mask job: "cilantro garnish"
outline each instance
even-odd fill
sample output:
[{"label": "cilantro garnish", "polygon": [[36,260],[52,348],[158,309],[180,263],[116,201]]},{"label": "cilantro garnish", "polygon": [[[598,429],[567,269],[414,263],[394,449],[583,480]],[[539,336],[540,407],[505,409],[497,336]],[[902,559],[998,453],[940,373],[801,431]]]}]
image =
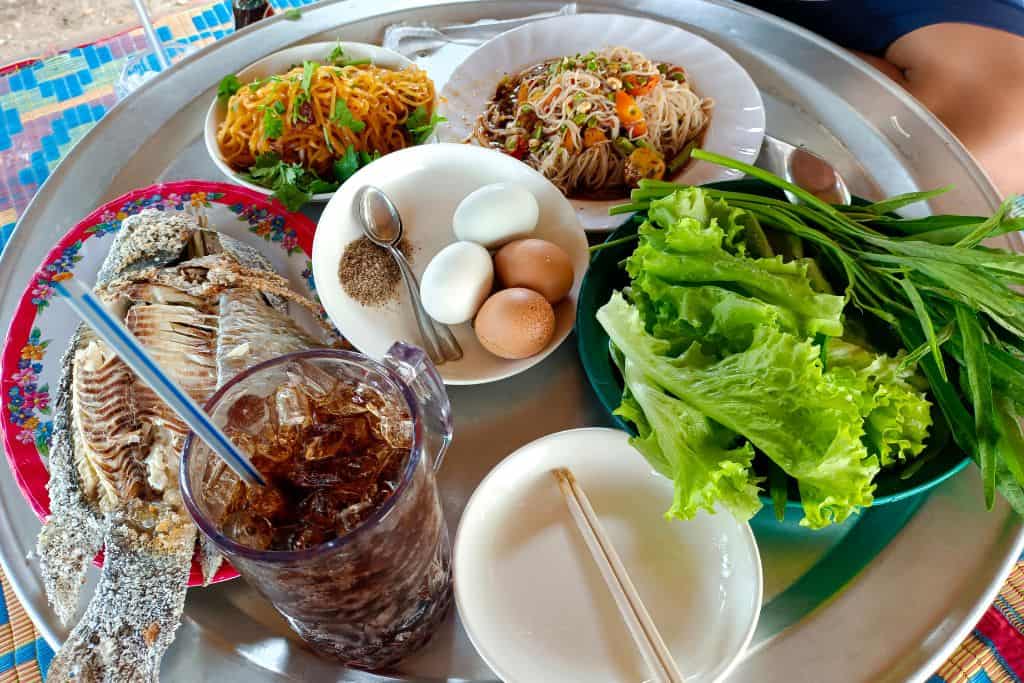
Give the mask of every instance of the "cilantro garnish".
[{"label": "cilantro garnish", "polygon": [[371,60],[367,58],[350,59],[346,57],[342,46],[339,42],[333,49],[329,55],[327,60],[329,64],[340,67],[370,64]]},{"label": "cilantro garnish", "polygon": [[447,121],[445,117],[439,116],[436,112],[428,115],[425,107],[420,105],[410,114],[405,123],[405,127],[410,135],[413,144],[421,144],[429,138],[438,124]]},{"label": "cilantro garnish", "polygon": [[312,197],[312,193],[308,191],[303,191],[293,184],[283,184],[279,187],[275,188],[273,197],[279,200],[289,211],[294,212],[299,210],[302,206],[310,201]]},{"label": "cilantro garnish", "polygon": [[284,12],[284,17],[288,20],[295,21],[300,19],[302,15],[302,10],[295,8],[291,8]]},{"label": "cilantro garnish", "polygon": [[289,211],[296,211],[309,201],[314,193],[335,191],[339,183],[331,183],[320,178],[314,173],[304,168],[299,163],[289,164],[283,161],[278,154],[270,152],[260,155],[247,173],[242,174],[245,179],[274,191],[274,197],[281,201]]},{"label": "cilantro garnish", "polygon": [[283,121],[278,111],[274,108],[268,108],[264,111],[263,126],[263,134],[265,139],[271,139],[280,137],[283,133]]},{"label": "cilantro garnish", "polygon": [[309,121],[308,117],[302,113],[302,105],[309,101],[309,96],[305,93],[299,92],[292,106],[291,117],[291,122],[294,127],[297,122],[308,123]]},{"label": "cilantro garnish", "polygon": [[251,176],[252,179],[259,179],[265,177],[269,174],[277,172],[278,166],[280,162],[280,157],[274,153],[266,153],[258,156],[255,162],[249,169],[246,175]]},{"label": "cilantro garnish", "polygon": [[344,100],[338,99],[335,103],[334,111],[331,117],[331,121],[340,127],[347,127],[352,133],[357,134],[363,131],[365,127],[365,123],[356,118],[352,113]]},{"label": "cilantro garnish", "polygon": [[[277,153],[269,152],[258,156],[254,164],[241,176],[248,181],[273,190],[273,196],[280,201],[290,211],[297,211],[316,194],[333,192],[360,168],[381,156],[379,150],[372,153],[356,151],[354,146],[350,144],[345,150],[343,155],[333,162],[333,179],[321,177],[315,172],[305,168],[299,163],[285,163]],[[268,109],[268,114],[273,111]]]},{"label": "cilantro garnish", "polygon": [[220,81],[217,92],[217,99],[222,102],[229,100],[242,86],[242,84],[235,74],[229,74]]},{"label": "cilantro garnish", "polygon": [[343,182],[353,175],[360,167],[360,159],[353,145],[349,144],[347,147],[343,156],[335,161],[333,166],[335,177],[339,182]]},{"label": "cilantro garnish", "polygon": [[301,84],[302,90],[307,93],[309,92],[309,88],[314,74],[316,70],[320,65],[318,62],[308,60],[303,62],[303,74]]},{"label": "cilantro garnish", "polygon": [[340,183],[334,182],[334,183],[317,178],[310,183],[309,188],[309,192],[312,194],[328,193],[337,190]]}]

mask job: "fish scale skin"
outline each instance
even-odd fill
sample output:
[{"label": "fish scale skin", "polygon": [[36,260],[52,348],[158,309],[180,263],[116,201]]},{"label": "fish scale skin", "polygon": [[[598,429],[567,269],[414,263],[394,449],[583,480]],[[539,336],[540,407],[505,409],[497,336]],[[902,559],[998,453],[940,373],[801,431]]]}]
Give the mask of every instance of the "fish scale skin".
[{"label": "fish scale skin", "polygon": [[97,506],[85,498],[83,486],[75,458],[75,450],[72,441],[71,391],[73,358],[78,348],[82,328],[75,334],[61,361],[62,371],[60,384],[57,390],[57,400],[49,459],[50,479],[48,485],[52,514],[45,522],[37,542],[43,580],[49,602],[63,624],[69,624],[75,613],[88,564],[103,545],[103,519]]}]

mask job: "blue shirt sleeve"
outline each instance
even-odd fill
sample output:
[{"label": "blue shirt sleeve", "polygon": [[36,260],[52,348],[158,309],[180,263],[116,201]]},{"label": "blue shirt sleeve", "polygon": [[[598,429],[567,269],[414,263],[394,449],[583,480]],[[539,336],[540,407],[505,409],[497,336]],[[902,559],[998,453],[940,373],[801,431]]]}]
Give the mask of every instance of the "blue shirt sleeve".
[{"label": "blue shirt sleeve", "polygon": [[798,24],[847,48],[880,55],[897,39],[919,28],[935,24],[951,22],[974,24],[1002,30],[1024,36],[1024,0],[979,0],[957,1],[933,0],[742,0],[748,4]]}]

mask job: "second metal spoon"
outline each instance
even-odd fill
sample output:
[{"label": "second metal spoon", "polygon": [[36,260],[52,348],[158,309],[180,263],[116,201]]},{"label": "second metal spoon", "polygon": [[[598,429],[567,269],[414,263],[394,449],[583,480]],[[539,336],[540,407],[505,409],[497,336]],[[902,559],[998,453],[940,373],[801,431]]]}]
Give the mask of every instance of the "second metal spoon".
[{"label": "second metal spoon", "polygon": [[[840,173],[826,160],[804,148],[795,146],[782,140],[766,135],[763,142],[757,165],[771,172],[806,190],[820,199],[833,204],[850,204],[851,194]],[[801,202],[796,196],[786,192],[789,201],[796,204]]]},{"label": "second metal spoon", "polygon": [[419,284],[405,256],[397,246],[403,236],[403,225],[396,206],[383,191],[373,186],[365,186],[356,194],[356,208],[364,233],[371,242],[388,250],[398,265],[410,295],[416,320],[427,354],[436,365],[463,358],[463,351],[448,326],[434,321],[424,309],[419,292]]}]

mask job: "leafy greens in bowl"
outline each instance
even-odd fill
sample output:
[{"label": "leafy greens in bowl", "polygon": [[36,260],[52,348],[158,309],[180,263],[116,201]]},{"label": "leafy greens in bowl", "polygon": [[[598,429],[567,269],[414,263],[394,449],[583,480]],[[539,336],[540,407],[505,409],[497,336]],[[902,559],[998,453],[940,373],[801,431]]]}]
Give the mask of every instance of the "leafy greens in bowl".
[{"label": "leafy greens in bowl", "polygon": [[[655,469],[676,482],[676,500],[668,515],[686,518],[719,502],[744,519],[761,507],[760,495],[769,494],[777,506],[802,505],[805,525],[815,528],[841,521],[861,507],[889,502],[929,489],[961,469],[972,452],[961,419],[951,431],[947,412],[952,401],[971,406],[970,372],[959,370],[960,328],[943,319],[933,339],[953,382],[935,383],[933,348],[911,302],[895,295],[906,292],[904,270],[888,281],[893,269],[875,266],[890,241],[904,248],[937,238],[950,245],[973,233],[988,235],[1021,227],[998,213],[996,219],[937,217],[940,231],[899,239],[900,228],[931,227],[887,215],[899,202],[824,210],[815,206],[789,207],[769,183],[740,180],[699,189],[645,182],[628,208],[643,212],[598,247],[581,294],[578,322],[581,355],[589,378],[603,403],[634,436],[633,443]],[[1021,456],[1016,423],[1001,418],[995,442],[1002,462]],[[944,305],[927,281],[918,280],[922,304],[934,326]],[[873,254],[862,245],[855,250],[853,232],[883,245]],[[960,256],[971,248],[944,246],[930,258]],[[848,235],[814,221],[851,221]],[[999,483],[1012,502],[1015,479],[1004,472]],[[989,315],[973,309],[975,319],[987,325]],[[1013,351],[1004,363],[1024,367]]]}]

